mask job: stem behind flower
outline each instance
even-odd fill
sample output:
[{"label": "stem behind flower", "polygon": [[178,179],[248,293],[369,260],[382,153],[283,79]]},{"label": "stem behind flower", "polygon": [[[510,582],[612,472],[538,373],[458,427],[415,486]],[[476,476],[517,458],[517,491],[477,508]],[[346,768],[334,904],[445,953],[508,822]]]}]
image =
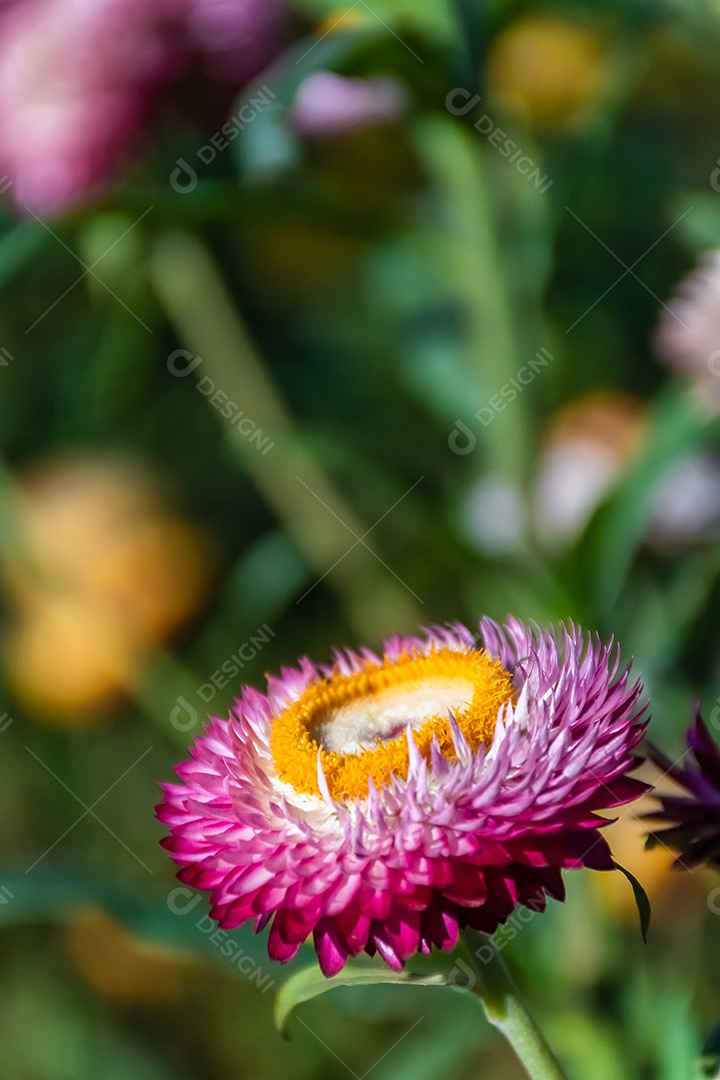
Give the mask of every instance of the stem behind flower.
[{"label": "stem behind flower", "polygon": [[478,958],[486,952],[487,939],[473,930],[465,930],[462,934],[469,953],[476,980],[472,988],[481,1001],[488,1020],[501,1031],[514,1050],[531,1080],[568,1080],[540,1030],[522,1002],[513,980],[497,950],[493,948],[491,958],[485,963]]}]

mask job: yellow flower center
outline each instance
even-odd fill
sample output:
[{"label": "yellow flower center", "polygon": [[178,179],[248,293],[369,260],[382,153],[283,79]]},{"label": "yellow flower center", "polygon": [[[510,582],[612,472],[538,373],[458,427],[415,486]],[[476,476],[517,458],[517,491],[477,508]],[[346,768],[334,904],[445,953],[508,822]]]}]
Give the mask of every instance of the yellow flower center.
[{"label": "yellow flower center", "polygon": [[371,777],[378,788],[394,777],[408,777],[409,758],[406,730],[409,723],[417,749],[428,760],[433,738],[447,759],[456,757],[448,714],[452,714],[472,750],[491,742],[499,709],[513,699],[512,675],[483,651],[469,650],[461,652],[441,648],[424,655],[412,651],[379,663],[367,661],[362,670],[350,675],[336,674],[313,682],[273,722],[270,744],[277,777],[301,793],[320,794],[317,777],[318,753],[331,796],[338,800],[367,796]]}]

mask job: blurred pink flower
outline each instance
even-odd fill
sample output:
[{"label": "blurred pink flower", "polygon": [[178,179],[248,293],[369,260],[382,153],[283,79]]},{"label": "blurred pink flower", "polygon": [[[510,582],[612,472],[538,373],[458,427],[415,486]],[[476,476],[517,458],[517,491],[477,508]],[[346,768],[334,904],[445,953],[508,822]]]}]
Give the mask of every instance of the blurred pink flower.
[{"label": "blurred pink flower", "polygon": [[307,77],[298,89],[292,109],[291,122],[295,130],[302,136],[331,136],[369,124],[391,122],[401,116],[406,107],[408,98],[405,88],[397,79],[387,76],[368,78],[350,78],[328,71],[318,71]]},{"label": "blurred pink flower", "polygon": [[213,76],[240,83],[250,79],[272,60],[285,36],[289,20],[289,9],[279,0],[185,0],[188,8],[188,24],[189,36],[195,47],[206,59],[206,67]]},{"label": "blurred pink flower", "polygon": [[38,214],[58,212],[86,199],[120,167],[142,129],[159,92],[185,71],[194,58],[203,58],[210,74],[240,83],[258,73],[278,48],[287,9],[273,0],[67,0],[17,0],[0,10],[0,173],[12,182],[12,195],[17,205]]},{"label": "blurred pink flower", "polygon": [[682,282],[662,313],[653,337],[653,345],[657,356],[667,367],[692,378],[696,385],[699,399],[713,412],[720,404],[720,250],[706,252],[702,261]]},{"label": "blurred pink flower", "polygon": [[143,11],[144,5],[126,0],[27,0],[4,11],[0,25],[0,168],[12,179],[15,202],[38,212],[53,211],[83,195],[113,169],[142,122],[153,90],[171,74],[176,61],[172,47],[163,38],[158,17]]}]

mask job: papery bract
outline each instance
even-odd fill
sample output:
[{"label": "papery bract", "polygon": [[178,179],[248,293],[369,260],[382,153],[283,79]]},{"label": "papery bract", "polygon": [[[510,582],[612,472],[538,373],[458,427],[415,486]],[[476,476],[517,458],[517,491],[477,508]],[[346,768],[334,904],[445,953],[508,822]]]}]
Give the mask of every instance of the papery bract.
[{"label": "papery bract", "polygon": [[228,720],[214,719],[192,748],[192,759],[177,767],[182,783],[166,785],[158,814],[171,833],[162,843],[182,869],[178,876],[187,884],[210,891],[213,918],[229,929],[253,918],[258,931],[272,921],[268,947],[271,958],[288,962],[312,933],[322,971],[330,977],[364,949],[397,970],[413,953],[452,948],[464,926],[492,934],[519,903],[543,910],[547,897],[564,898],[562,870],[585,866],[604,871],[614,868],[611,852],[599,829],[605,822],[596,812],[635,799],[647,786],[627,776],[637,762],[632,752],[644,734],[639,684],[618,671],[618,653],[575,628],[535,631],[512,619],[503,628],[486,618],[480,625],[480,641],[463,625],[430,629],[421,637],[396,637],[385,642],[383,654],[338,652],[331,668],[305,661],[268,680],[267,694],[246,687]]}]

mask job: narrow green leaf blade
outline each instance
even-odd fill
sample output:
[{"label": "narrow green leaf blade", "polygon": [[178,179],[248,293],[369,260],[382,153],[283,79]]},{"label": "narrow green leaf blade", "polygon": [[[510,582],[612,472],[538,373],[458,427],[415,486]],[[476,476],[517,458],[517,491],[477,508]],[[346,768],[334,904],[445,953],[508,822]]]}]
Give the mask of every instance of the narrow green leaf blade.
[{"label": "narrow green leaf blade", "polygon": [[614,866],[618,870],[628,879],[633,890],[635,900],[637,907],[640,920],[640,927],[643,940],[647,945],[647,936],[649,928],[651,916],[651,906],[649,898],[645,890],[639,881],[635,878],[633,874],[615,861]]}]

